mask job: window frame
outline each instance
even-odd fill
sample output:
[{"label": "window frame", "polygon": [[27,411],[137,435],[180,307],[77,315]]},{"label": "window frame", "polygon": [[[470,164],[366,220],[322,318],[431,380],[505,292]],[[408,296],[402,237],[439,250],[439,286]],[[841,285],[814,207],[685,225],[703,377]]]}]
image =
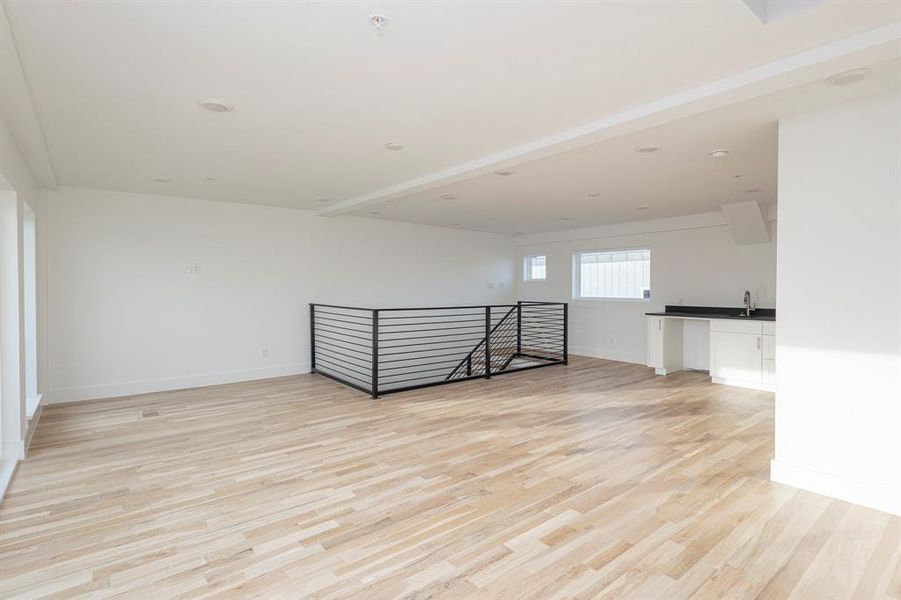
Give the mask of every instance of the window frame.
[{"label": "window frame", "polygon": [[[548,262],[546,254],[523,254],[523,282],[530,282],[547,281],[547,264]],[[531,260],[536,258],[544,258],[544,277],[538,278],[531,277]]]},{"label": "window frame", "polygon": [[650,282],[650,275],[652,248],[649,246],[641,246],[598,249],[582,249],[574,252],[572,258],[572,297],[573,301],[596,302],[630,302],[649,303],[651,300],[651,294],[646,298],[627,298],[607,297],[585,296],[581,296],[581,257],[585,254],[639,251],[647,251],[649,254],[649,284]]}]

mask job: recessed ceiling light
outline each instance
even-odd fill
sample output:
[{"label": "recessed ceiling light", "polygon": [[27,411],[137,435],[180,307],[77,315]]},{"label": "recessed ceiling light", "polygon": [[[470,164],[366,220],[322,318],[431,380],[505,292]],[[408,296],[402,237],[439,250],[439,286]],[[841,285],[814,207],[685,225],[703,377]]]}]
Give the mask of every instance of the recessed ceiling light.
[{"label": "recessed ceiling light", "polygon": [[459,197],[455,194],[448,193],[440,195],[442,196],[440,197],[445,200],[453,200],[458,198]]},{"label": "recessed ceiling light", "polygon": [[387,149],[391,151],[398,151],[404,149],[404,146],[398,143],[392,143],[387,143],[383,146]]},{"label": "recessed ceiling light", "polygon": [[369,23],[379,31],[387,25],[388,21],[387,17],[378,14],[374,14],[369,17]]},{"label": "recessed ceiling light", "polygon": [[727,149],[723,149],[721,148],[719,149],[715,149],[708,154],[712,157],[717,158],[721,158],[726,156],[730,153]]},{"label": "recessed ceiling light", "polygon": [[172,179],[164,177],[154,177],[153,176],[152,181],[158,183],[167,183],[172,182]]},{"label": "recessed ceiling light", "polygon": [[199,106],[209,111],[222,113],[234,111],[234,107],[221,99],[209,98],[197,102]]},{"label": "recessed ceiling light", "polygon": [[569,221],[572,219],[569,217],[563,217],[559,219],[562,221]]},{"label": "recessed ceiling light", "polygon": [[504,177],[512,175],[516,172],[515,171],[509,170],[497,170],[499,171],[495,171],[495,174],[500,176],[504,176]]},{"label": "recessed ceiling light", "polygon": [[641,153],[651,153],[659,151],[662,147],[658,145],[644,145],[642,146],[637,146],[635,149],[636,152]]},{"label": "recessed ceiling light", "polygon": [[367,214],[372,215],[379,215],[382,213],[378,211],[371,211]]},{"label": "recessed ceiling light", "polygon": [[458,223],[452,223],[451,225],[455,227],[458,227],[462,224]]},{"label": "recessed ceiling light", "polygon": [[590,193],[586,195],[589,197],[596,198],[601,196],[602,195],[598,192],[593,192],[595,193]]},{"label": "recessed ceiling light", "polygon": [[515,230],[514,235],[522,235],[525,233],[521,231],[516,231]]},{"label": "recessed ceiling light", "polygon": [[330,201],[330,198],[322,197],[320,197],[315,199],[316,202],[324,203]]},{"label": "recessed ceiling light", "polygon": [[866,68],[860,68],[843,72],[830,76],[823,82],[827,85],[837,87],[858,83],[867,77],[872,73],[872,69]]},{"label": "recessed ceiling light", "polygon": [[740,174],[735,174],[737,175],[733,175],[732,177],[737,180],[742,178],[744,176]]},{"label": "recessed ceiling light", "polygon": [[207,176],[206,178],[205,176],[205,180],[210,181],[215,181],[216,179],[216,178],[211,176]]},{"label": "recessed ceiling light", "polygon": [[646,210],[650,208],[650,206],[648,205],[641,205],[636,207],[637,210]]},{"label": "recessed ceiling light", "polygon": [[743,190],[742,189],[743,193],[757,193],[761,191],[761,188],[757,187],[753,188],[751,188]]}]

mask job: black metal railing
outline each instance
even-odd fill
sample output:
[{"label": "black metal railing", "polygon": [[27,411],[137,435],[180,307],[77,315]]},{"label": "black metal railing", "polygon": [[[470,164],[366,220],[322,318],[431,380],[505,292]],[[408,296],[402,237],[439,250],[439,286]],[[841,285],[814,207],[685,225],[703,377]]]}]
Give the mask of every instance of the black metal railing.
[{"label": "black metal railing", "polygon": [[566,303],[520,301],[513,305],[373,309],[310,303],[311,359],[312,371],[338,381],[376,397],[382,394],[478,378],[488,378],[498,374],[567,363],[568,307]]}]

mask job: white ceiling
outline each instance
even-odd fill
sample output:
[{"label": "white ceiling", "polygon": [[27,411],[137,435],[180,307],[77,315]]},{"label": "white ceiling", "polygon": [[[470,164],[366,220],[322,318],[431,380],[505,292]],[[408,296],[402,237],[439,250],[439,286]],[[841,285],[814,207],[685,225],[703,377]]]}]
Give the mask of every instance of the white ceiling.
[{"label": "white ceiling", "polygon": [[[381,2],[112,2],[7,0],[4,4],[55,176],[60,184],[302,208],[321,208],[434,173],[794,55],[901,20],[901,2],[826,2],[764,26],[741,0],[710,2]],[[774,180],[773,121],[723,119],[665,126],[652,134],[665,150],[645,157],[624,151],[643,135],[633,135],[530,163],[513,177],[478,178],[452,184],[461,197],[454,209],[435,209],[434,189],[359,212],[379,211],[391,218],[511,232],[562,228],[706,210],[733,190],[715,178],[737,169],[773,198]],[[234,113],[218,114],[201,110],[195,102],[211,96],[234,103]],[[731,146],[735,151],[720,165],[703,159],[711,144]],[[484,219],[523,214],[523,201],[534,218],[485,227]],[[630,190],[624,175],[642,174],[649,164],[659,170]],[[390,19],[381,35],[368,24],[368,17],[377,11]],[[636,217],[633,206],[645,196],[653,208]],[[597,190],[609,204],[589,200],[584,194]],[[387,152],[385,142],[403,143],[402,152]],[[560,217],[579,218],[578,224],[553,220]],[[154,177],[171,178],[172,183],[152,183]]]},{"label": "white ceiling", "polygon": [[[776,203],[777,179],[777,119],[901,87],[901,59],[870,65],[872,73],[861,83],[839,88],[825,86],[821,80],[671,122],[511,167],[515,174],[504,177],[491,173],[357,210],[353,214],[419,223],[513,234],[530,234],[718,211],[723,204],[754,200],[767,204]],[[657,144],[662,149],[651,154],[637,153],[636,147]],[[710,151],[728,148],[729,154],[722,158],[711,158]],[[445,194],[457,195],[455,200],[442,199]]]}]

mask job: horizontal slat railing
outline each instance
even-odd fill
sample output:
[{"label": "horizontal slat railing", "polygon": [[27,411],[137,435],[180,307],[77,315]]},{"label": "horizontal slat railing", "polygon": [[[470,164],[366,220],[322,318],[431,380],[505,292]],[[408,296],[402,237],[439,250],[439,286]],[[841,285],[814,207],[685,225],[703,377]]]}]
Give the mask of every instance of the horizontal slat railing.
[{"label": "horizontal slat railing", "polygon": [[335,305],[310,304],[311,364],[313,372],[336,380],[361,391],[375,395],[373,384],[373,350],[375,346],[373,320],[374,311],[370,309]]},{"label": "horizontal slat railing", "polygon": [[514,305],[486,305],[472,306],[374,309],[320,304],[310,304],[311,356],[313,371],[341,382],[376,397],[382,394],[477,378],[487,378],[501,373],[567,362],[566,345],[567,304],[563,303],[520,302]]}]

